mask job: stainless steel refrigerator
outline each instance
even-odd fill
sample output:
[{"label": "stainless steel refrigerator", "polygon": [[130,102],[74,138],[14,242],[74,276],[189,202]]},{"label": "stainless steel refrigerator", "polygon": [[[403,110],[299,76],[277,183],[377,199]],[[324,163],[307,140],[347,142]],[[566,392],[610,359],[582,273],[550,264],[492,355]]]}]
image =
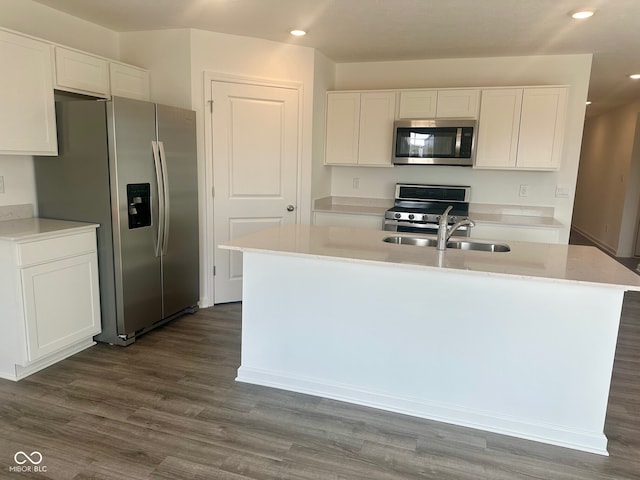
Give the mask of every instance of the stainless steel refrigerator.
[{"label": "stainless steel refrigerator", "polygon": [[111,101],[69,100],[56,102],[59,157],[34,157],[39,216],[98,223],[98,251],[102,322],[102,332],[95,340],[127,346],[141,334],[183,313],[195,311],[199,296],[199,254],[195,112],[141,101],[114,97]]}]

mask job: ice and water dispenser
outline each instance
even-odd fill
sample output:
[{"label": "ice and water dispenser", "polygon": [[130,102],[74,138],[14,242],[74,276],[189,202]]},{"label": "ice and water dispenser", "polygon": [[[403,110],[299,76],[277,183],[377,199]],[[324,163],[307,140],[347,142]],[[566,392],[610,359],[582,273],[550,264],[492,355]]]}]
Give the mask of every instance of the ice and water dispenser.
[{"label": "ice and water dispenser", "polygon": [[128,219],[129,229],[139,228],[151,225],[151,208],[150,183],[141,183],[139,184],[127,184]]}]

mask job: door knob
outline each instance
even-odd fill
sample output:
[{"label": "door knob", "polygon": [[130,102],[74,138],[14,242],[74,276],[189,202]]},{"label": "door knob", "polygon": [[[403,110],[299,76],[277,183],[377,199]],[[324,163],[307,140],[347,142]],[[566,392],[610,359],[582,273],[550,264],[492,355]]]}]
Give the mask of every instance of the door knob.
[{"label": "door knob", "polygon": [[294,211],[295,207],[291,204],[286,207],[286,208],[288,212],[290,212]]}]

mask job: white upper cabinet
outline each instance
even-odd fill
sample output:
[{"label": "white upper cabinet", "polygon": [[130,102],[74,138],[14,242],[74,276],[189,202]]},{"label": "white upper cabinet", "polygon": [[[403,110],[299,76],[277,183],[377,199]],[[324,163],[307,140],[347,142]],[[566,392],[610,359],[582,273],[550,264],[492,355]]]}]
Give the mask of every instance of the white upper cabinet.
[{"label": "white upper cabinet", "polygon": [[538,170],[557,170],[560,166],[565,127],[567,87],[527,87],[483,90],[482,94],[475,165],[476,168]]},{"label": "white upper cabinet", "polygon": [[348,92],[329,92],[327,95],[326,128],[325,164],[358,164],[358,147],[360,104],[360,94]]},{"label": "white upper cabinet", "polygon": [[479,105],[479,89],[448,89],[448,90],[438,90],[436,118],[477,118]]},{"label": "white upper cabinet", "polygon": [[365,93],[353,92],[328,92],[327,99],[325,163],[332,165],[391,166],[391,152],[396,103],[396,92],[378,92],[374,91]]},{"label": "white upper cabinet", "polygon": [[0,64],[4,67],[0,77],[0,154],[49,155],[57,155],[57,144],[53,84],[51,72],[52,56],[52,47],[47,43],[0,30]]},{"label": "white upper cabinet", "polygon": [[523,93],[522,112],[520,122],[520,131],[518,145],[518,152],[517,167],[533,169],[556,169],[560,167],[566,120],[566,102],[567,88],[526,88]]},{"label": "white upper cabinet", "polygon": [[482,97],[478,128],[475,167],[508,168],[514,168],[516,164],[520,115],[521,115],[523,89],[519,88],[487,90],[482,92]]},{"label": "white upper cabinet", "polygon": [[110,92],[109,77],[109,62],[104,59],[84,53],[56,46],[55,51],[55,88],[60,90],[108,98]]},{"label": "white upper cabinet", "polygon": [[148,71],[137,67],[110,60],[63,47],[55,47],[55,89],[105,98],[116,96],[145,100],[150,100],[149,75]]},{"label": "white upper cabinet", "polygon": [[111,95],[149,101],[150,100],[149,75],[148,71],[143,69],[119,63],[110,62],[110,77]]},{"label": "white upper cabinet", "polygon": [[454,89],[438,89],[404,90],[400,92],[400,96],[398,112],[398,118],[403,119],[455,118],[477,118],[479,102],[479,89]]},{"label": "white upper cabinet", "polygon": [[435,118],[437,107],[438,91],[434,89],[429,90],[416,90],[400,91],[398,118],[403,119],[416,119]]},{"label": "white upper cabinet", "polygon": [[358,159],[358,165],[390,166],[392,162],[393,123],[395,118],[396,98],[396,92],[373,92],[371,93],[361,93]]}]

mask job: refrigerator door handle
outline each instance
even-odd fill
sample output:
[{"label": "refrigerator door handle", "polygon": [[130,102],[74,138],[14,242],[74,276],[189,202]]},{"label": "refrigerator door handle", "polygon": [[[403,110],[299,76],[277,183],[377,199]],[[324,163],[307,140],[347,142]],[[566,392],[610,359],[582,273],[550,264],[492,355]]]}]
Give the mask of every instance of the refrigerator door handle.
[{"label": "refrigerator door handle", "polygon": [[162,255],[167,255],[168,246],[170,221],[170,205],[169,186],[167,164],[167,159],[163,143],[162,141],[158,141],[160,152],[160,158],[162,169],[162,175],[164,198],[164,217],[162,241]]},{"label": "refrigerator door handle", "polygon": [[161,162],[158,141],[151,141],[155,168],[157,189],[158,193],[158,203],[159,207],[158,216],[158,224],[155,251],[155,256],[158,257],[162,254],[161,248],[162,242],[162,236],[164,231],[165,215],[165,195]]}]

